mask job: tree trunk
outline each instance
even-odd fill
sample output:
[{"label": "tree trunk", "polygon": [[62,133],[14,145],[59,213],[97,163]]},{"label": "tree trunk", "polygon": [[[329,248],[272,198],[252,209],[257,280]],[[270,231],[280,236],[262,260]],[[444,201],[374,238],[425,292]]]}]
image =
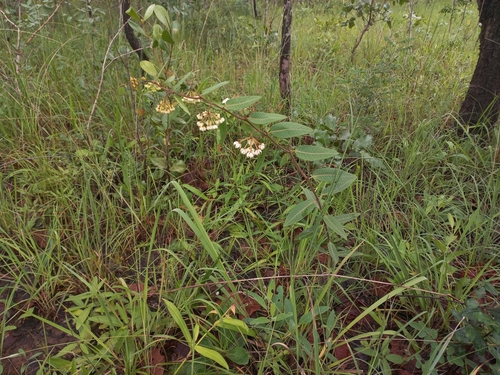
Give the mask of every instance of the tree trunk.
[{"label": "tree trunk", "polygon": [[130,7],[130,0],[122,0],[121,4],[121,8],[124,26],[124,32],[127,40],[132,48],[137,54],[141,60],[149,60],[148,56],[145,53],[138,38],[135,35],[132,28],[129,24],[130,16],[126,12]]},{"label": "tree trunk", "polygon": [[479,58],[467,93],[459,112],[459,120],[466,125],[475,125],[481,123],[485,123],[491,126],[496,122],[499,116],[500,104],[500,0],[477,0],[480,14],[479,19],[481,26],[481,31],[479,37],[480,47]]},{"label": "tree trunk", "polygon": [[290,66],[291,37],[292,13],[293,0],[284,0],[284,6],[282,28],[282,32],[280,56],[280,70],[279,75],[280,91],[284,106],[284,110],[287,115],[290,115],[291,95]]}]

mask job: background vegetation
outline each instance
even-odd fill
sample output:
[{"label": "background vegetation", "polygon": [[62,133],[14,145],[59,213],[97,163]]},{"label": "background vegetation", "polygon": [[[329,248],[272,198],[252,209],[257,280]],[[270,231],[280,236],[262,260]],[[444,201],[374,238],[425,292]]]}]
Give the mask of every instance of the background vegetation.
[{"label": "background vegetation", "polygon": [[[499,274],[500,223],[499,132],[494,132],[489,139],[458,138],[452,122],[468,85],[477,54],[477,13],[473,4],[447,1],[416,1],[410,35],[408,6],[393,5],[390,28],[383,20],[374,24],[351,56],[364,24],[357,18],[352,28],[341,26],[349,18],[338,1],[305,1],[294,4],[291,120],[315,130],[293,141],[277,139],[263,126],[265,149],[257,158],[247,159],[232,144],[252,133],[250,125],[226,112],[226,122],[215,131],[198,132],[195,115],[182,114],[167,134],[152,93],[132,90],[129,79],[143,74],[121,31],[119,12],[116,2],[72,0],[64,3],[46,24],[56,5],[50,1],[24,3],[20,11],[8,1],[2,9],[0,47],[2,51],[0,117],[0,356],[4,373],[155,374],[311,374],[375,374],[500,373]],[[272,113],[281,111],[277,74],[281,7],[273,2],[257,1],[260,16],[255,18],[247,1],[198,2],[185,0],[163,4],[176,24],[169,69],[177,78],[194,71],[181,90],[201,90],[225,81],[231,82],[205,95],[212,104],[247,95],[261,95],[253,110]],[[324,182],[313,181],[325,207],[322,215],[336,216],[338,226],[319,226],[317,212],[308,211],[291,224],[290,214],[311,192],[308,182],[290,160],[299,145],[320,145],[337,151],[335,156],[323,161],[297,161],[307,176],[322,167],[334,167],[356,176],[356,180],[337,193],[328,192]],[[35,321],[42,341],[31,340],[31,347],[12,345],[17,330]],[[64,337],[53,342],[53,328]],[[152,17],[144,26],[150,28],[157,18]]]}]

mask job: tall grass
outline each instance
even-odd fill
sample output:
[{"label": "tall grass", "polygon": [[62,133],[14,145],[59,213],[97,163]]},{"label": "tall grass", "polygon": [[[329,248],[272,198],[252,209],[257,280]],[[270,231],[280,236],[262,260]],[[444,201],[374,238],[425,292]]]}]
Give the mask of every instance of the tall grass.
[{"label": "tall grass", "polygon": [[[106,14],[89,23],[57,15],[23,51],[18,63],[12,42],[13,27],[3,18],[0,47],[7,61],[2,67],[0,146],[0,247],[1,299],[7,313],[1,314],[0,359],[7,360],[3,343],[8,331],[21,324],[20,315],[35,316],[76,339],[60,353],[39,359],[41,367],[68,373],[140,373],[159,366],[173,373],[339,373],[357,371],[373,374],[414,367],[432,369],[458,362],[463,373],[471,373],[478,358],[457,354],[467,345],[452,338],[458,323],[455,313],[483,286],[491,293],[481,301],[487,310],[495,306],[494,288],[498,286],[499,215],[498,138],[481,142],[471,137],[458,140],[451,122],[473,70],[476,56],[477,14],[469,10],[449,27],[449,15],[439,12],[447,2],[418,2],[415,13],[423,18],[407,36],[406,7],[394,7],[392,29],[380,23],[372,26],[351,61],[350,53],[362,25],[350,29],[339,27],[342,16],[336,4],[295,4],[292,60],[293,120],[318,129],[307,142],[316,142],[325,134],[344,156],[339,166],[358,175],[352,188],[330,198],[336,215],[357,213],[359,218],[347,224],[348,239],[334,238],[334,249],[326,247],[325,236],[309,217],[292,228],[282,227],[287,210],[302,195],[302,181],[279,152],[268,147],[263,158],[245,162],[230,145],[192,131],[191,124],[179,125],[170,138],[171,160],[189,169],[169,178],[156,161],[165,152],[148,116],[152,111],[129,92],[128,79],[141,71],[121,35],[112,46],[89,136],[87,122],[99,88],[104,52],[120,26],[117,11],[101,1],[95,7]],[[180,14],[170,9],[182,25],[173,61],[178,75],[194,71],[193,85],[231,80],[231,84],[216,93],[221,98],[245,95],[262,95],[259,111],[280,111],[278,76],[280,8],[271,6],[268,20],[275,19],[266,34],[261,19],[254,19],[244,3],[224,1],[208,8],[193,4]],[[230,361],[229,370],[213,355],[199,347],[216,351]],[[170,302],[178,309],[186,329],[167,308]],[[54,318],[63,310],[70,325],[63,327]],[[81,3],[75,0],[65,12],[75,15]],[[245,130],[229,128],[227,138],[241,136]],[[25,41],[34,28],[27,28],[20,37]],[[324,129],[334,117],[335,129]]]}]

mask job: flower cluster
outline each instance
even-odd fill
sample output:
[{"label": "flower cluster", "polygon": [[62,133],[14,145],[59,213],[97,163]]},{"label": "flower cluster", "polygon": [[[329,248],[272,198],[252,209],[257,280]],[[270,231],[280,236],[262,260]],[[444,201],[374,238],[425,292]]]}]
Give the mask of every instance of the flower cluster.
[{"label": "flower cluster", "polygon": [[152,82],[149,82],[145,84],[144,87],[145,90],[151,92],[156,92],[161,90],[161,89],[156,83]]},{"label": "flower cluster", "polygon": [[[261,154],[265,147],[265,143],[260,143],[257,139],[253,137],[248,138],[240,141],[235,141],[233,144],[236,149],[240,149],[241,154],[242,154],[249,158],[252,158]],[[245,145],[245,147],[242,146]]]},{"label": "flower cluster", "polygon": [[132,90],[137,91],[137,90],[139,86],[139,81],[138,79],[134,77],[130,77],[130,85],[132,89]]},{"label": "flower cluster", "polygon": [[188,103],[197,103],[201,102],[201,100],[199,96],[199,94],[194,91],[189,91],[191,92],[186,93],[184,97],[182,99],[183,102]]},{"label": "flower cluster", "polygon": [[161,101],[160,101],[156,107],[156,111],[161,113],[168,114],[172,113],[175,109],[175,105],[169,102],[168,100],[164,99]]},{"label": "flower cluster", "polygon": [[219,113],[213,113],[208,110],[201,113],[196,116],[199,121],[197,121],[197,127],[198,125],[200,131],[213,130],[218,128],[218,125],[222,124],[225,120],[225,118],[221,117]]}]

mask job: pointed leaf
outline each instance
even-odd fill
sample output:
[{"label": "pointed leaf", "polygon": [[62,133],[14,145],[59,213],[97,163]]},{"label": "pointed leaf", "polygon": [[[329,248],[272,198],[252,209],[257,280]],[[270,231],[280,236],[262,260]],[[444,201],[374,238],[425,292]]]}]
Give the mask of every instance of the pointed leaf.
[{"label": "pointed leaf", "polygon": [[239,365],[247,365],[250,359],[250,356],[247,350],[244,348],[240,346],[235,346],[230,349],[226,354],[227,358],[228,358],[233,362]]},{"label": "pointed leaf", "polygon": [[201,96],[202,94],[203,96],[208,94],[223,86],[228,84],[231,81],[225,81],[214,85],[206,89],[201,92]]},{"label": "pointed leaf", "polygon": [[169,28],[170,26],[170,21],[169,16],[167,11],[163,6],[159,5],[155,5],[154,8],[154,12],[159,21],[164,25]]},{"label": "pointed leaf", "polygon": [[200,345],[195,345],[194,350],[199,354],[214,361],[223,367],[228,371],[229,367],[226,361],[222,356],[221,354],[216,351],[212,349],[207,348]]},{"label": "pointed leaf", "polygon": [[271,127],[270,131],[272,135],[278,138],[287,138],[298,137],[304,135],[309,134],[314,130],[307,126],[298,123],[292,122],[282,122],[277,124],[276,124]]},{"label": "pointed leaf", "polygon": [[169,312],[174,320],[181,330],[189,346],[191,346],[193,340],[189,330],[184,320],[183,319],[182,315],[178,309],[173,303],[168,300],[164,299],[164,301],[166,305]]},{"label": "pointed leaf", "polygon": [[279,114],[275,113],[253,112],[253,114],[252,112],[248,118],[248,120],[252,123],[258,125],[266,125],[275,122],[281,121],[287,118],[286,117],[286,116]]},{"label": "pointed leaf", "polygon": [[319,181],[330,182],[333,184],[322,192],[324,194],[335,194],[346,189],[357,179],[356,175],[347,172],[340,169],[334,168],[319,168],[312,173],[313,178]]},{"label": "pointed leaf", "polygon": [[225,105],[225,106],[228,110],[237,111],[244,109],[249,107],[261,99],[261,96],[247,96],[243,97],[239,97],[232,99],[228,100]]},{"label": "pointed leaf", "polygon": [[317,161],[326,159],[330,159],[340,154],[336,150],[314,145],[303,145],[297,147],[295,151],[298,158],[302,160],[309,161]]},{"label": "pointed leaf", "polygon": [[344,224],[349,222],[355,219],[359,216],[359,213],[350,213],[348,214],[336,215],[335,217],[339,223]]},{"label": "pointed leaf", "polygon": [[239,332],[248,336],[252,336],[253,337],[256,335],[254,331],[250,329],[246,323],[241,320],[228,317],[226,317],[221,319],[218,323],[219,327]]},{"label": "pointed leaf", "polygon": [[164,29],[161,35],[162,40],[163,40],[168,43],[172,45],[175,43],[169,31]]},{"label": "pointed leaf", "polygon": [[330,215],[325,215],[323,218],[324,223],[328,226],[327,227],[344,239],[347,239],[347,235],[344,229],[344,227],[334,216]]},{"label": "pointed leaf", "polygon": [[125,12],[131,17],[129,18],[131,18],[136,21],[141,22],[141,18],[140,17],[135,10],[131,7]]},{"label": "pointed leaf", "polygon": [[307,200],[296,205],[291,209],[286,218],[284,225],[286,227],[295,224],[303,218],[312,211],[316,207],[314,202]]},{"label": "pointed leaf", "polygon": [[155,77],[157,76],[157,70],[155,66],[150,61],[144,60],[140,62],[140,64],[141,68],[147,73],[152,76]]},{"label": "pointed leaf", "polygon": [[148,20],[150,18],[154,11],[155,5],[153,4],[147,8],[145,13],[144,16],[144,21]]}]

